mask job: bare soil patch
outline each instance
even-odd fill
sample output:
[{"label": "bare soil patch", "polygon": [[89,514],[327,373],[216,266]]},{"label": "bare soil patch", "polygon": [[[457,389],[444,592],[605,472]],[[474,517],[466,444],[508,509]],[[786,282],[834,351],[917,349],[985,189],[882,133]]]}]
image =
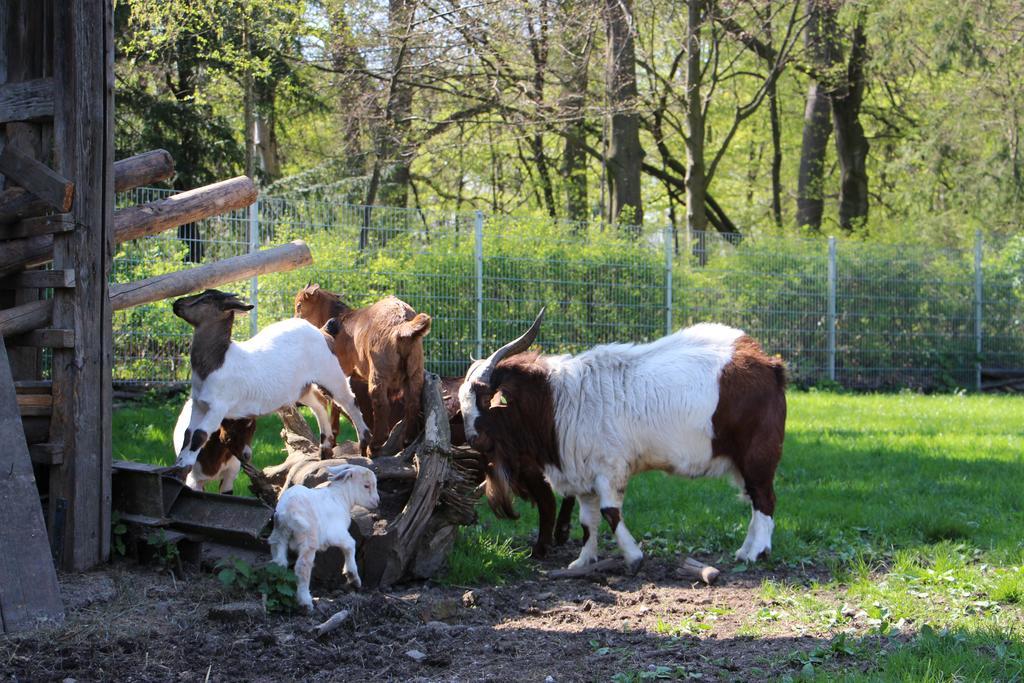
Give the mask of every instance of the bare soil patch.
[{"label": "bare soil patch", "polygon": [[[581,579],[547,579],[540,570],[529,579],[498,587],[450,587],[427,584],[409,585],[387,592],[319,593],[318,614],[268,615],[250,605],[236,615],[219,608],[249,597],[225,591],[211,574],[193,574],[184,580],[123,563],[100,572],[61,576],[68,613],[66,625],[23,636],[0,638],[0,680],[155,681],[240,680],[263,681],[399,680],[404,681],[607,681],[617,673],[647,671],[660,666],[707,680],[762,680],[800,669],[790,655],[820,646],[829,636],[799,623],[773,622],[769,634],[749,636],[749,625],[764,605],[758,596],[762,580],[769,577],[800,583],[822,578],[814,572],[751,570],[738,574],[724,572],[717,585],[710,587],[676,578],[677,560],[650,558],[637,576],[600,575]],[[318,640],[311,628],[342,608],[352,615],[341,627]],[[563,547],[538,566],[541,571],[565,566],[575,552]],[[705,627],[671,629],[676,624],[695,624],[694,615]]]}]

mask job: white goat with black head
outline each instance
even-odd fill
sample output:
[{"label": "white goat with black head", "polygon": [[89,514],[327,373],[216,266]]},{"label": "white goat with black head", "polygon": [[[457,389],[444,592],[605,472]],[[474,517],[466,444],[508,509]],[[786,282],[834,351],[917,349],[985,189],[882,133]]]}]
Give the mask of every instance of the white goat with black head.
[{"label": "white goat with black head", "polygon": [[356,544],[349,532],[352,508],[357,505],[371,510],[379,505],[376,476],[372,471],[362,466],[344,464],[328,468],[328,481],[326,485],[311,489],[301,485],[292,486],[281,495],[274,514],[274,529],[269,538],[273,562],[287,567],[289,548],[299,553],[294,567],[297,578],[297,600],[303,607],[312,608],[312,601],[309,585],[316,552],[338,546],[344,554],[344,575],[355,588],[362,587],[355,558]]},{"label": "white goat with black head", "polygon": [[744,543],[736,554],[738,560],[753,561],[771,550],[775,498],[772,480],[782,453],[786,411],[784,366],[779,359],[766,356],[756,342],[739,330],[716,324],[700,324],[646,344],[605,344],[575,356],[551,356],[523,353],[537,337],[544,310],[526,333],[470,367],[459,395],[467,441],[487,459],[486,492],[493,509],[511,511],[511,491],[519,460],[536,459],[555,492],[578,497],[585,546],[570,567],[583,566],[597,559],[597,533],[602,515],[609,524],[631,572],[638,570],[644,556],[622,519],[622,502],[630,476],[652,468],[688,477],[729,475],[752,502],[752,517]]},{"label": "white goat with black head", "polygon": [[357,406],[349,384],[333,353],[333,339],[302,319],[291,318],[269,325],[247,341],[235,342],[230,338],[235,314],[254,308],[238,299],[236,295],[208,289],[203,293],[178,299],[173,304],[174,313],[195,327],[190,358],[192,368],[191,415],[175,465],[185,470],[193,466],[202,447],[225,419],[254,418],[299,402],[310,407],[316,415],[320,431],[322,449],[333,436],[329,415],[312,391],[314,384],[326,391],[351,420],[363,446],[369,441],[369,431]]}]

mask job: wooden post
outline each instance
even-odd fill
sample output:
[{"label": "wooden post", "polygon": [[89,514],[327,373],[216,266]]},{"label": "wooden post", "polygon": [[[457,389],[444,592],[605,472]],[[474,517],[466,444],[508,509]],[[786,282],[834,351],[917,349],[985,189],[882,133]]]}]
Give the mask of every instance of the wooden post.
[{"label": "wooden post", "polygon": [[297,240],[289,244],[258,252],[242,255],[180,271],[135,282],[112,285],[110,296],[113,310],[120,310],[150,302],[183,295],[201,289],[215,286],[270,272],[283,272],[311,264],[313,259],[305,241]]},{"label": "wooden post", "polygon": [[80,571],[108,558],[110,537],[112,312],[107,287],[114,249],[113,230],[113,8],[110,0],[65,0],[52,2],[55,93],[55,171],[75,184],[75,199],[72,211],[78,229],[54,235],[54,268],[75,270],[75,288],[54,290],[53,327],[74,331],[75,348],[53,350],[53,410],[50,441],[63,447],[63,464],[51,469],[49,514],[51,531],[62,530],[52,542],[61,568]]},{"label": "wooden post", "polygon": [[122,242],[158,233],[168,229],[248,206],[257,198],[257,190],[250,177],[241,176],[180,193],[161,200],[119,210],[114,216],[114,229],[117,241]]},{"label": "wooden post", "polygon": [[114,162],[114,190],[119,193],[134,188],[161,181],[170,178],[174,173],[174,162],[169,152],[162,149],[157,149]]}]

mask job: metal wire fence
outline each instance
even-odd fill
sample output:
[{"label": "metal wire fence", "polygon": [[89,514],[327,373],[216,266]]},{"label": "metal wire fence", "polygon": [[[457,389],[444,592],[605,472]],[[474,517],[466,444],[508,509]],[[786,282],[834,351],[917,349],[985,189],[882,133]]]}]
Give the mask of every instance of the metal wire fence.
[{"label": "metal wire fence", "polygon": [[[251,208],[124,245],[115,260],[114,282],[134,280],[300,238],[312,249],[315,264],[298,271],[264,276],[226,286],[256,304],[249,321],[236,323],[236,338],[247,338],[264,325],[291,315],[294,294],[310,280],[340,294],[349,305],[360,306],[392,293],[433,317],[433,328],[424,341],[428,368],[443,375],[462,374],[470,361],[520,333],[543,305],[549,308],[540,343],[547,352],[576,352],[602,342],[652,340],[676,328],[701,321],[716,321],[741,327],[787,361],[792,379],[799,384],[834,383],[853,389],[923,388],[928,389],[978,388],[986,372],[1024,369],[1024,238],[998,245],[978,243],[972,251],[759,235],[675,232],[670,228],[627,231],[524,217],[359,206],[264,196]],[[189,379],[190,328],[172,315],[167,301],[115,313],[115,379],[124,382],[180,382]],[[168,191],[143,189],[122,198],[126,204],[155,200]]]}]

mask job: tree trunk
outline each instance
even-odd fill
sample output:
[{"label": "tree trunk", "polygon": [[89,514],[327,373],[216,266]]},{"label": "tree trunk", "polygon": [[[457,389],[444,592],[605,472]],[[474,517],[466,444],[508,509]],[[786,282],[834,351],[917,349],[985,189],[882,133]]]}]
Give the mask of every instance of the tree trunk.
[{"label": "tree trunk", "polygon": [[608,42],[608,51],[606,67],[606,85],[611,113],[611,132],[608,144],[607,165],[611,190],[609,214],[610,221],[619,221],[624,210],[627,214],[626,221],[630,226],[641,226],[643,219],[641,188],[641,166],[644,155],[639,138],[639,117],[635,110],[637,98],[636,67],[633,32],[634,24],[631,0],[605,0],[605,19]]},{"label": "tree trunk", "polygon": [[[548,63],[548,9],[546,0],[541,0],[538,10],[539,14],[537,31],[533,29],[532,18],[528,25],[529,47],[533,63],[533,71],[529,92],[536,110],[540,115],[544,110],[544,96],[545,74]],[[554,186],[551,178],[550,165],[544,149],[544,129],[535,125],[534,131],[529,137],[529,144],[533,162],[537,169],[545,209],[551,218],[557,218],[557,208],[554,193]]]},{"label": "tree trunk", "polygon": [[381,162],[381,174],[379,192],[380,203],[386,206],[406,208],[408,204],[411,163],[414,151],[409,142],[413,93],[408,72],[408,51],[416,0],[389,0],[389,49],[391,65],[390,79],[378,152]]},{"label": "tree trunk", "polygon": [[705,204],[706,187],[704,157],[704,120],[703,103],[701,95],[701,66],[700,29],[703,19],[705,0],[687,0],[688,19],[687,34],[686,98],[687,106],[687,136],[686,140],[687,158],[686,192],[687,198],[687,224],[690,231],[706,231],[708,222]]},{"label": "tree trunk", "polygon": [[831,98],[836,147],[840,173],[839,214],[840,227],[848,231],[864,223],[868,214],[868,182],[866,163],[869,145],[859,118],[865,83],[863,69],[866,53],[866,37],[862,20],[855,25],[845,80],[837,86]]},{"label": "tree trunk", "polygon": [[[831,131],[830,105],[827,84],[813,80],[808,89],[805,112],[798,182],[797,211],[797,224],[819,230],[821,225],[823,212],[823,193],[825,156]],[[835,39],[836,28],[835,17],[836,10],[828,0],[808,0],[809,18],[805,35],[805,44],[809,60],[819,74],[828,74],[836,62],[838,50]]]},{"label": "tree trunk", "polygon": [[591,20],[585,13],[587,8],[584,2],[562,2],[562,24],[565,34],[563,49],[569,60],[569,72],[563,87],[563,108],[566,122],[562,169],[566,192],[566,217],[581,227],[589,218],[587,171],[585,108],[589,66],[593,37]]}]

